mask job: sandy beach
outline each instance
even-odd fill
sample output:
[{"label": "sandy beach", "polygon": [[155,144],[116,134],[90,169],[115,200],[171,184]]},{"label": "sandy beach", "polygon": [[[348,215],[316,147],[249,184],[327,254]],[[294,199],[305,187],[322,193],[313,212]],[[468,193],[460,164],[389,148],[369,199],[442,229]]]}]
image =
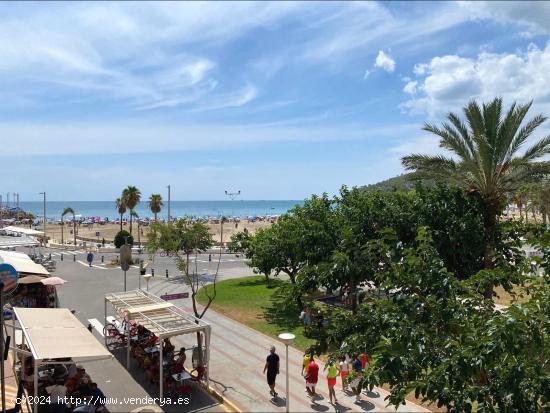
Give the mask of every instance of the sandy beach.
[{"label": "sandy beach", "polygon": [[[77,235],[80,237],[94,239],[101,241],[104,237],[107,243],[112,242],[117,232],[120,231],[120,224],[110,223],[104,224],[91,224],[86,226],[83,224],[77,225]],[[231,222],[224,223],[223,228],[223,243],[228,242],[233,234],[244,231],[245,227],[249,232],[254,233],[259,229],[268,227],[272,225],[268,220],[250,222],[243,220],[237,223]],[[47,235],[54,243],[61,243],[61,234],[62,226],[59,224],[47,224],[46,229]],[[216,242],[221,242],[221,225],[218,223],[206,223]],[[73,239],[72,229],[73,230],[72,223],[66,222],[64,225],[64,239],[65,243]],[[139,238],[142,243],[147,241],[148,226],[139,226],[140,232]],[[132,232],[135,242],[138,243],[138,225],[134,222],[132,225]],[[123,222],[123,229],[129,232],[129,222]],[[42,226],[40,225],[35,229],[42,230]]]}]

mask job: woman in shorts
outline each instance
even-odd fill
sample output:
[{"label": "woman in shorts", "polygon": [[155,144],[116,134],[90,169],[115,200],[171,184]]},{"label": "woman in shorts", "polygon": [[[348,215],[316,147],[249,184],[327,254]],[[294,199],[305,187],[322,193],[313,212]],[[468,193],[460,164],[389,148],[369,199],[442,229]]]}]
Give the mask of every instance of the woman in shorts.
[{"label": "woman in shorts", "polygon": [[333,404],[333,398],[334,400],[334,404],[338,402],[336,398],[334,387],[336,385],[336,381],[340,371],[333,359],[329,359],[328,363],[327,363],[323,369],[327,371],[327,382],[328,386],[330,403]]},{"label": "woman in shorts", "polygon": [[349,364],[347,358],[348,357],[342,356],[339,364],[339,368],[342,385],[342,390],[345,391],[347,387],[346,380],[346,378],[349,374]]}]

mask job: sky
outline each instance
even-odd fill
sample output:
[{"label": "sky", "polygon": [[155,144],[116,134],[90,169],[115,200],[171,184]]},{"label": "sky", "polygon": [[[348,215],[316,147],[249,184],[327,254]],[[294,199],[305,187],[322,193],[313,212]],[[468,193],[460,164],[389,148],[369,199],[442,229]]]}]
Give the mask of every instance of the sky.
[{"label": "sky", "polygon": [[[3,167],[0,194],[19,192],[21,201],[41,200],[40,191],[47,191],[49,200],[112,200],[128,185],[136,185],[145,197],[157,192],[166,197],[166,185],[171,184],[173,200],[221,200],[225,191],[242,191],[241,199],[302,199],[312,194],[337,193],[340,187],[370,184],[403,173],[400,158],[409,153],[438,153],[438,139],[421,130],[423,123],[441,121],[448,111],[458,111],[472,98],[483,102],[502,95],[506,103],[534,101],[531,112],[550,114],[550,3],[542,2],[305,2],[202,3],[122,2],[0,3],[0,161]],[[534,136],[550,134],[548,122]]]}]

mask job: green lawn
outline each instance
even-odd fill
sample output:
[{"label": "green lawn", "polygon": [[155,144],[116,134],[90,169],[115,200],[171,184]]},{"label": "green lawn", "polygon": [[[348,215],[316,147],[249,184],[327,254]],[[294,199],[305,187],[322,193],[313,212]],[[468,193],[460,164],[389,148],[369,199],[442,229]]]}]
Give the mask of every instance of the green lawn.
[{"label": "green lawn", "polygon": [[[249,327],[275,338],[282,332],[291,332],[297,336],[292,347],[304,350],[315,344],[317,340],[305,336],[303,328],[298,317],[299,312],[296,306],[285,304],[284,289],[285,282],[278,279],[271,279],[267,285],[264,276],[254,276],[222,281],[217,283],[217,294],[211,308]],[[206,302],[202,289],[197,296],[198,302],[202,304]]]}]

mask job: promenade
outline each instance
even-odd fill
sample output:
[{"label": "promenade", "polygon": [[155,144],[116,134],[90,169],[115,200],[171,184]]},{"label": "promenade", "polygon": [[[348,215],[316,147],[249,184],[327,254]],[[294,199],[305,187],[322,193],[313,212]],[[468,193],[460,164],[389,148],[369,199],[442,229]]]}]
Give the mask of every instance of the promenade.
[{"label": "promenade", "polygon": [[[229,402],[225,407],[232,405],[241,411],[254,412],[285,412],[285,348],[283,344],[224,316],[210,309],[203,318],[212,325],[211,372],[212,386]],[[94,318],[101,324],[103,317],[103,295],[107,292],[121,291],[123,279],[120,269],[104,267],[99,261],[92,269],[83,263],[83,255],[80,251],[74,260],[70,259],[60,262],[56,250],[50,250],[57,262],[57,275],[70,281],[59,289],[60,299],[63,306],[76,308],[78,318],[85,323]],[[391,406],[387,407],[384,399],[388,393],[380,389],[370,393],[363,393],[361,402],[356,404],[353,395],[342,393],[339,379],[336,389],[339,405],[330,406],[325,375],[320,373],[317,391],[321,396],[314,400],[307,396],[303,379],[301,375],[302,353],[291,347],[289,352],[290,394],[290,411],[306,411],[337,412],[351,411],[391,412],[396,410]],[[130,378],[123,366],[115,366],[117,362],[108,362],[96,367],[92,364],[88,367],[100,376],[104,387],[111,395],[132,392],[143,393],[142,385],[128,383],[123,389],[111,386],[115,382],[124,382]],[[181,278],[174,278],[175,269],[170,258],[157,258],[155,266],[159,269],[170,268],[170,279],[159,275],[149,281],[149,292],[158,295],[189,291]],[[273,344],[276,348],[281,359],[281,370],[277,380],[278,399],[272,400],[265,377],[262,372],[269,347]],[[219,279],[227,279],[252,274],[242,259],[228,255],[223,257]],[[190,348],[196,343],[195,335],[173,338],[174,345]],[[198,259],[199,269],[211,274],[216,264],[203,255]],[[128,274],[128,290],[138,288],[138,268],[131,268]],[[192,312],[190,298],[171,301],[186,311]],[[423,412],[428,410],[412,404],[399,407],[398,411]],[[223,406],[210,406],[208,411],[224,411]],[[111,382],[108,374],[113,374],[118,378]],[[324,366],[320,363],[321,373]]]}]

